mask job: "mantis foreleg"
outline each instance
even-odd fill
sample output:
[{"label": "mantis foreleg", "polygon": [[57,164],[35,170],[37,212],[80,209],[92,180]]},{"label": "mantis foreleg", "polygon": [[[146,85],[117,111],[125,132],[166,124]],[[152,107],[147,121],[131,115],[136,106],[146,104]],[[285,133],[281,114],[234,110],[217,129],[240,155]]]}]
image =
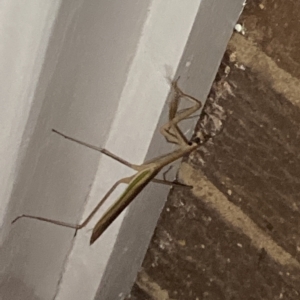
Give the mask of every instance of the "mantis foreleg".
[{"label": "mantis foreleg", "polygon": [[[170,182],[154,178],[163,167],[178,159],[194,150],[201,144],[199,139],[189,143],[184,135],[178,127],[179,122],[189,117],[201,107],[201,102],[195,98],[184,93],[177,86],[178,79],[171,84],[175,91],[175,96],[170,104],[169,115],[169,119],[167,123],[161,127],[161,134],[165,137],[167,141],[179,145],[179,148],[172,152],[148,161],[141,165],[135,165],[117,156],[104,148],[97,147],[73,138],[55,130],[52,130],[65,138],[100,152],[125,165],[137,171],[135,175],[118,180],[109,190],[85,220],[81,224],[77,225],[67,223],[40,217],[29,215],[23,215],[16,218],[14,222],[21,218],[28,218],[35,219],[67,227],[73,228],[77,230],[85,227],[105,201],[112,193],[116,189],[119,184],[124,183],[129,185],[118,199],[107,211],[97,223],[93,230],[91,241],[92,244],[115,219],[131,202],[150,181],[171,185],[177,185],[186,186],[179,183]],[[178,111],[179,100],[184,97],[195,104],[192,107]]]}]

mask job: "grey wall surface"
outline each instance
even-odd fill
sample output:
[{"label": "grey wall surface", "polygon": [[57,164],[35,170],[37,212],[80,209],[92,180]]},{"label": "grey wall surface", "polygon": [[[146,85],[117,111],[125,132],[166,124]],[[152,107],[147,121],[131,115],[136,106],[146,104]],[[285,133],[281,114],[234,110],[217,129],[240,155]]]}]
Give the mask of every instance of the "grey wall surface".
[{"label": "grey wall surface", "polygon": [[[80,1],[63,1],[58,12],[39,79],[38,88],[35,92],[32,109],[28,120],[23,139],[30,139],[18,176],[15,182],[6,217],[9,232],[0,250],[1,272],[0,298],[13,300],[22,299],[53,299],[62,273],[65,260],[72,244],[74,230],[34,221],[22,220],[11,226],[10,222],[14,216],[25,213],[61,220],[75,224],[79,222],[89,190],[99,164],[99,154],[68,142],[50,131],[55,128],[83,140],[99,145],[105,144],[126,78],[126,74],[134,53],[148,5],[150,1],[97,1]],[[128,18],[129,10],[132,17]]]},{"label": "grey wall surface", "polygon": [[[0,299],[23,299],[60,300],[92,298],[98,289],[97,299],[121,299],[130,288],[142,260],[164,202],[167,188],[151,184],[131,207],[120,230],[121,218],[96,246],[89,247],[90,228],[78,233],[74,240],[74,230],[36,221],[22,219],[12,226],[10,222],[15,216],[25,213],[73,223],[77,223],[82,219],[83,211],[92,207],[112,183],[126,173],[97,153],[70,142],[51,132],[52,127],[67,134],[95,145],[112,147],[114,151],[135,163],[142,162],[147,151],[149,159],[172,149],[159,134],[153,132],[166,120],[167,104],[162,111],[169,89],[164,76],[181,75],[180,86],[184,91],[202,100],[206,97],[236,20],[242,8],[242,0],[223,1],[195,0],[184,3],[180,0],[164,1],[64,0],[59,9],[50,11],[45,17],[45,28],[39,37],[32,35],[26,42],[39,38],[40,48],[47,49],[44,58],[38,61],[37,84],[28,83],[32,100],[28,114],[23,120],[22,137],[23,144],[18,151],[19,169],[13,181],[11,195],[5,205],[5,216],[1,233],[2,245],[0,249]],[[16,18],[29,12],[24,1],[14,12]],[[28,24],[33,27],[41,25],[29,17]],[[20,52],[13,55],[12,60],[23,52],[20,46]],[[193,120],[186,124],[187,128],[192,126]],[[20,24],[17,30],[22,31],[24,25]],[[169,75],[165,72],[173,68]],[[20,71],[19,76],[27,75]],[[44,31],[47,39],[41,35]]]},{"label": "grey wall surface", "polygon": [[[179,66],[175,78],[180,75],[180,86],[186,94],[190,94],[204,102],[208,94],[213,82],[234,27],[241,13],[244,6],[244,1],[236,0],[225,0],[221,1],[217,0],[202,0],[188,41]],[[141,264],[154,230],[157,221],[166,199],[160,196],[165,187],[153,183],[146,190],[136,203],[130,207],[122,226],[119,236],[102,281],[95,299],[100,300],[111,300],[120,299],[128,293],[136,277],[136,272],[139,268]],[[164,138],[157,132],[154,136],[147,155],[148,159],[157,156],[157,145],[164,145]],[[166,121],[166,117],[168,113],[168,105],[167,102],[157,129]],[[185,127],[191,134],[191,129],[194,121],[189,120]]]}]

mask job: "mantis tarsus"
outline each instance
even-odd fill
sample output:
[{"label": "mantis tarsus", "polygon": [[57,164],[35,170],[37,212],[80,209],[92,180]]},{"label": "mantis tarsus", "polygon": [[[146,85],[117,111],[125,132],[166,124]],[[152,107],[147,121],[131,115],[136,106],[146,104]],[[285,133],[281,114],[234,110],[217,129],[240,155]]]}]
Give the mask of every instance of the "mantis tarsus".
[{"label": "mantis tarsus", "polygon": [[[189,153],[194,150],[206,141],[208,137],[196,137],[189,142],[179,128],[177,123],[189,117],[201,107],[201,102],[195,98],[181,91],[177,84],[179,78],[171,83],[176,94],[171,101],[169,111],[169,119],[167,123],[163,125],[160,129],[161,134],[166,138],[167,142],[177,144],[179,147],[172,152],[158,157],[139,165],[132,164],[126,161],[103,148],[99,148],[70,137],[55,130],[52,130],[65,138],[100,152],[137,171],[135,175],[118,180],[109,190],[90,214],[81,224],[77,225],[62,222],[40,217],[29,215],[22,215],[17,217],[12,223],[16,222],[19,218],[30,218],[52,223],[78,230],[86,226],[91,219],[101,206],[105,200],[109,197],[119,184],[124,183],[129,185],[116,201],[99,220],[93,229],[89,244],[93,244],[107,228],[136,197],[150,181],[172,185],[173,183],[163,180],[155,179],[155,176],[167,165]],[[178,111],[179,102],[181,98],[185,98],[192,102],[194,105],[188,108]]]}]

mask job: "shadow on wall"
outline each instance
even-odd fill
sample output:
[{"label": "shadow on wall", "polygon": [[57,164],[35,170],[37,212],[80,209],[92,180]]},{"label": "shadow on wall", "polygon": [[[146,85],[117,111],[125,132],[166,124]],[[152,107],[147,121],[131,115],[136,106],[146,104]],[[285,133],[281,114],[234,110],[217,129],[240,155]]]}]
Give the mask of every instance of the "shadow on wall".
[{"label": "shadow on wall", "polygon": [[[21,279],[25,276],[24,272],[20,267],[25,264],[27,260],[25,255],[18,252],[22,250],[22,245],[18,248],[13,248],[10,246],[13,238],[14,239],[18,238],[15,234],[14,238],[11,237],[6,240],[0,248],[0,300],[41,300],[41,298],[36,295],[34,288],[27,285],[25,281]],[[19,257],[16,259],[14,258]]]},{"label": "shadow on wall", "polygon": [[0,275],[0,300],[9,300],[7,299],[14,300],[42,300],[33,294],[35,294],[33,289],[23,284],[25,283],[20,280],[20,279],[13,277],[8,277],[4,278],[3,274],[1,277]]}]

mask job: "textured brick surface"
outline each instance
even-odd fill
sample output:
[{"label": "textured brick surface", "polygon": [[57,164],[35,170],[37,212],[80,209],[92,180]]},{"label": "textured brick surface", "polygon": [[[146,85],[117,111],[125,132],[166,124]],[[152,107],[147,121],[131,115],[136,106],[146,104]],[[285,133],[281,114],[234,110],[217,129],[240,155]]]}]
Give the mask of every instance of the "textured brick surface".
[{"label": "textured brick surface", "polygon": [[300,82],[299,25],[300,3],[296,1],[278,0],[249,1],[239,22],[245,26],[245,36],[235,32],[229,44],[210,96],[218,101],[228,115],[222,132],[206,145],[191,155],[181,169],[181,176],[185,182],[194,186],[193,191],[177,188],[173,189],[163,212],[144,261],[142,269],[128,299],[148,300],[153,299],[215,300],[300,299],[300,165],[299,160],[300,138]]}]

